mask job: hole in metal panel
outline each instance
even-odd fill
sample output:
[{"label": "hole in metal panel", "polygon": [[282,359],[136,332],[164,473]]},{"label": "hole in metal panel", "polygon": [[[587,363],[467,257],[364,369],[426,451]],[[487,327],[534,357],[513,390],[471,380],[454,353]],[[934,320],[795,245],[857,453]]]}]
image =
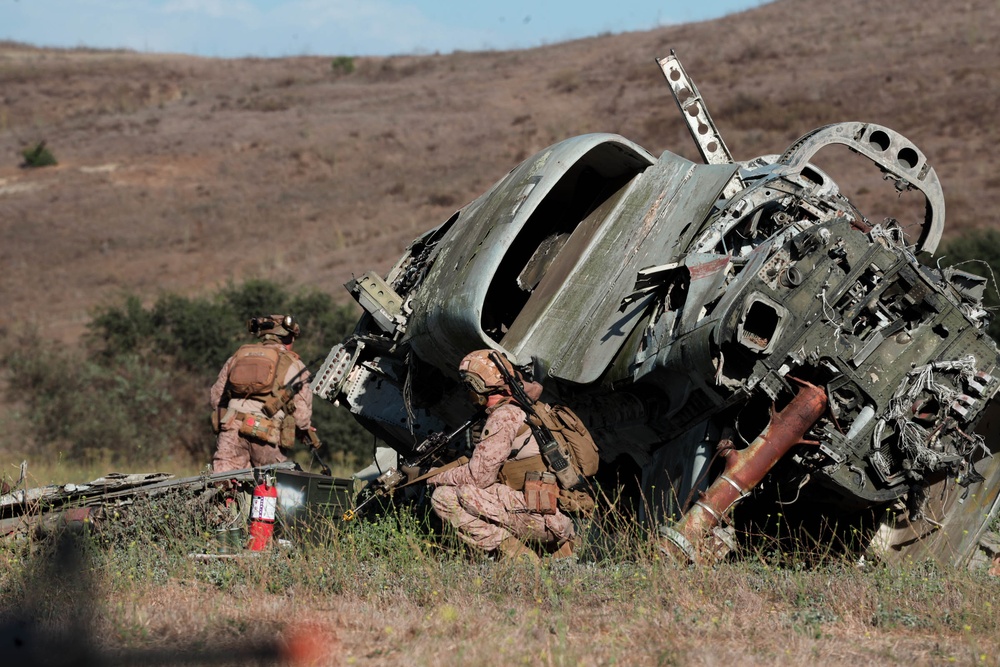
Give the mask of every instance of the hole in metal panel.
[{"label": "hole in metal panel", "polygon": [[883,131],[879,130],[875,130],[869,137],[869,143],[872,148],[881,152],[883,152],[889,148],[891,141],[889,135]]},{"label": "hole in metal panel", "polygon": [[741,338],[741,342],[750,348],[763,350],[768,346],[775,334],[781,317],[778,312],[768,304],[760,301],[753,301],[745,317]]},{"label": "hole in metal panel", "polygon": [[821,174],[807,165],[801,170],[800,175],[805,179],[817,185],[822,186],[825,182],[825,180]]},{"label": "hole in metal panel", "polygon": [[916,151],[910,147],[906,147],[899,151],[897,155],[897,161],[911,169],[915,168],[919,161],[919,157]]}]

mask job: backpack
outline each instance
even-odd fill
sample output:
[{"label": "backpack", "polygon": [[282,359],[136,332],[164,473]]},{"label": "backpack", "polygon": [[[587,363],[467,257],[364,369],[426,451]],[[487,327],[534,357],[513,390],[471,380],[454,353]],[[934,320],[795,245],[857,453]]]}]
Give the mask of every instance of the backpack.
[{"label": "backpack", "polygon": [[535,415],[527,418],[536,426],[540,426],[551,432],[554,439],[569,456],[577,470],[583,477],[590,477],[597,472],[600,459],[597,445],[584,424],[571,409],[563,405],[551,405],[541,402],[536,402],[533,407]]},{"label": "backpack", "polygon": [[277,349],[259,344],[249,344],[241,346],[234,355],[234,362],[229,371],[228,386],[231,395],[243,398],[254,396],[268,395],[278,388],[292,361],[291,357]]}]

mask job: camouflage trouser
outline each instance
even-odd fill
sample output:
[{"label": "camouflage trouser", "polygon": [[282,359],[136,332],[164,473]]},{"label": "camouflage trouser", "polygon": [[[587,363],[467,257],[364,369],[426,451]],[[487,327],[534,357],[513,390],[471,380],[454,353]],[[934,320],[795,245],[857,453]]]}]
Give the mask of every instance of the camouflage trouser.
[{"label": "camouflage trouser", "polygon": [[224,429],[218,434],[216,451],[213,458],[213,472],[224,472],[268,465],[282,462],[288,460],[280,448],[275,446],[248,440],[240,436],[236,429]]},{"label": "camouflage trouser", "polygon": [[431,501],[436,513],[455,528],[460,538],[468,544],[489,551],[496,549],[504,539],[512,535],[523,541],[535,541],[543,543],[561,543],[575,536],[571,518],[559,512],[553,515],[543,515],[524,511],[525,501],[523,493],[502,484],[495,484],[483,490],[473,485],[449,486],[440,486],[435,489]]}]

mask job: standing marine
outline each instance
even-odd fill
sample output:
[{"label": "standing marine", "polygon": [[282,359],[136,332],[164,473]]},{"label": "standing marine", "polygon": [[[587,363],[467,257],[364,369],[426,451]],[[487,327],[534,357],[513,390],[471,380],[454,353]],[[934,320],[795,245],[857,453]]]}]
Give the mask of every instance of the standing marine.
[{"label": "standing marine", "polygon": [[[539,506],[537,495],[529,500],[524,491],[525,474],[535,467],[539,473],[545,470],[537,441],[526,423],[526,411],[516,401],[505,377],[514,377],[515,370],[507,360],[487,349],[467,354],[460,363],[459,372],[474,403],[486,409],[487,418],[480,438],[468,463],[444,471],[428,479],[428,484],[436,487],[430,501],[438,516],[455,528],[459,537],[470,546],[507,556],[537,556],[524,542],[536,543],[551,552],[564,547],[569,553],[575,533],[572,520],[555,506],[555,497]],[[523,382],[524,392],[531,401],[537,400],[543,388],[535,382]],[[498,368],[494,359],[505,365],[504,373]]]},{"label": "standing marine", "polygon": [[243,345],[227,360],[210,392],[213,421],[218,434],[217,445],[212,464],[214,473],[280,463],[287,460],[286,451],[293,448],[297,432],[307,436],[313,448],[320,446],[311,424],[312,410],[312,394],[308,386],[309,372],[292,348],[301,328],[291,315],[272,315],[250,319],[247,324],[248,331],[260,338],[259,342]]}]

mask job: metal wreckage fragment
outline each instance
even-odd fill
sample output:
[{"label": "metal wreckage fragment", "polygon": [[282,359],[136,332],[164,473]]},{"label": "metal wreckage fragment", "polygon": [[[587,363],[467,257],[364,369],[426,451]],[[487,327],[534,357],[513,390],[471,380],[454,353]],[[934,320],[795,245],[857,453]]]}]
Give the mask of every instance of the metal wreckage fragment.
[{"label": "metal wreckage fragment", "polygon": [[[943,234],[946,204],[937,174],[913,142],[890,128],[866,122],[840,122],[808,132],[783,152],[737,162],[720,135],[700,94],[674,54],[657,60],[704,161],[698,164],[668,151],[657,157],[622,136],[598,133],[566,139],[528,158],[482,195],[418,238],[384,277],[371,270],[345,285],[365,311],[353,334],[333,348],[311,383],[315,395],[343,406],[384,444],[372,465],[354,476],[370,485],[358,499],[338,502],[361,513],[388,500],[421,495],[424,485],[403,483],[402,467],[446,464],[469,454],[474,440],[465,426],[475,416],[455,369],[470,350],[490,348],[506,355],[525,376],[544,385],[543,401],[568,405],[584,420],[600,449],[601,467],[593,480],[604,492],[617,494],[657,538],[662,549],[682,561],[711,562],[728,554],[778,512],[818,540],[828,540],[840,549],[893,561],[927,557],[962,567],[997,555],[999,539],[989,531],[1000,504],[1000,429],[998,347],[986,334],[985,279],[966,272],[924,265],[917,256],[934,252]],[[853,152],[862,166],[924,199],[924,214],[872,222],[813,161],[818,152],[836,144]]]},{"label": "metal wreckage fragment", "polygon": [[133,505],[138,499],[150,499],[177,493],[190,501],[201,501],[206,507],[226,495],[220,485],[233,482],[250,485],[266,478],[272,480],[277,492],[277,513],[286,529],[315,519],[338,520],[353,501],[353,481],[299,471],[291,461],[262,467],[177,478],[167,473],[110,474],[83,484],[57,484],[28,489],[8,489],[0,498],[0,539],[16,539],[39,533],[43,534],[81,528],[113,519],[108,511]]},{"label": "metal wreckage fragment", "polygon": [[[704,161],[700,165],[667,151],[658,158],[620,135],[592,134],[566,139],[525,160],[481,196],[417,239],[384,277],[370,271],[345,285],[365,310],[353,335],[333,348],[312,384],[316,395],[344,406],[387,446],[359,478],[373,481],[419,456],[418,444],[434,433],[453,431],[472,414],[455,371],[459,360],[470,350],[491,348],[506,355],[526,376],[545,385],[544,401],[569,405],[585,421],[600,449],[601,467],[594,480],[605,490],[616,490],[677,559],[709,562],[726,554],[777,511],[818,540],[836,540],[840,549],[895,560],[929,557],[961,567],[996,552],[987,529],[997,513],[1000,472],[997,431],[998,349],[985,332],[984,279],[962,271],[924,266],[917,255],[935,251],[944,230],[945,202],[938,176],[916,144],[890,128],[865,122],[836,123],[808,132],[782,153],[737,162],[721,137],[700,94],[674,54],[658,61]],[[924,199],[924,214],[869,221],[813,159],[834,144],[852,150],[863,167]],[[441,463],[470,452],[464,439],[442,452]]]}]

